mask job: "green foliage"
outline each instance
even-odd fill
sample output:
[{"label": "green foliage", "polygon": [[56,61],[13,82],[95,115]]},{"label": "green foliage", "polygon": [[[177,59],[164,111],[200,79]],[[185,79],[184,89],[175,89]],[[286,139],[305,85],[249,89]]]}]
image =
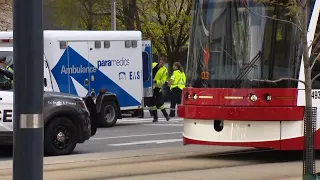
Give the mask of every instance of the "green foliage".
[{"label": "green foliage", "polygon": [[275,15],[272,16],[273,19],[280,18],[286,19],[289,17],[294,17],[298,17],[300,13],[300,6],[297,2],[296,0],[286,0],[282,1],[272,0],[254,0],[254,2],[259,3],[261,3],[265,5],[272,6],[277,6],[283,8],[285,8],[287,10],[285,14],[283,15],[287,16],[289,16],[285,18],[281,17],[278,17]]},{"label": "green foliage", "polygon": [[138,0],[138,5],[139,9],[140,19],[142,23],[142,31],[145,39],[151,39],[153,44],[153,52],[165,56],[167,56],[169,61],[176,61],[180,59],[172,59],[176,57],[178,58],[178,54],[183,46],[185,46],[189,38],[189,33],[191,18],[192,1],[190,0]]},{"label": "green foliage", "polygon": [[[132,28],[132,22],[134,28],[142,31],[143,39],[148,39],[152,41],[153,47],[153,53],[168,57],[168,61],[175,61],[179,60],[179,55],[181,48],[185,46],[188,41],[191,18],[192,0],[121,0],[117,0],[117,30],[124,30],[128,28]],[[57,24],[68,29],[105,30],[110,29],[110,0],[51,0],[52,2],[46,4],[54,9],[54,17]],[[134,2],[137,4],[136,8],[132,6]]]},{"label": "green foliage", "polygon": [[108,2],[105,0],[50,0],[45,2],[45,6],[52,8],[54,13],[54,19],[57,25],[65,27],[67,29],[88,29],[86,30],[95,29],[102,29],[102,27],[107,26],[105,22],[106,22],[106,16],[109,14],[105,12],[105,6]]}]

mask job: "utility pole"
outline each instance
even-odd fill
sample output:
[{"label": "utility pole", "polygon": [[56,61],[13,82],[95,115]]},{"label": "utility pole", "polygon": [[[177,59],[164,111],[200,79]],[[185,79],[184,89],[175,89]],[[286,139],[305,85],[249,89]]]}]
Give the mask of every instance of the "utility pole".
[{"label": "utility pole", "polygon": [[115,32],[116,28],[116,4],[115,0],[111,0],[111,30],[114,30]]},{"label": "utility pole", "polygon": [[14,78],[14,91],[13,124],[14,128],[13,133],[13,180],[43,180],[43,132],[43,86],[44,74],[43,67],[44,63],[43,46],[43,20],[42,18],[43,4],[42,0],[13,0],[13,36]]}]

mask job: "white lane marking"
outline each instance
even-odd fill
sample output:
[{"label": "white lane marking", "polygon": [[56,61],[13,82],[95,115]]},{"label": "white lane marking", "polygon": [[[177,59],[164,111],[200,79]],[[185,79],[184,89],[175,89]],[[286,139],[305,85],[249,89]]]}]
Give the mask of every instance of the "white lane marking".
[{"label": "white lane marking", "polygon": [[154,140],[140,141],[136,141],[128,143],[111,144],[107,144],[110,146],[122,146],[137,145],[152,144],[160,144],[174,142],[180,142],[183,140],[181,139],[169,139],[165,140]]},{"label": "white lane marking", "polygon": [[121,136],[107,137],[93,138],[88,139],[90,140],[99,140],[110,139],[125,138],[137,137],[152,136],[166,135],[177,134],[181,134],[182,136],[182,132],[172,132],[168,133],[164,133],[150,134],[141,134],[131,135]]},{"label": "white lane marking", "polygon": [[[152,122],[153,118],[144,118],[142,119],[132,119],[128,120],[130,119],[124,119],[126,120],[122,119],[118,120],[117,124],[118,123],[125,122]],[[182,119],[177,119],[179,118],[171,119],[168,121],[165,120],[165,118],[160,118],[157,120],[161,121],[170,122],[181,122],[184,120]]]},{"label": "white lane marking", "polygon": [[183,127],[183,124],[176,124],[178,123],[174,124],[166,124],[154,123],[152,124],[143,124],[143,126],[168,126],[179,127]]}]

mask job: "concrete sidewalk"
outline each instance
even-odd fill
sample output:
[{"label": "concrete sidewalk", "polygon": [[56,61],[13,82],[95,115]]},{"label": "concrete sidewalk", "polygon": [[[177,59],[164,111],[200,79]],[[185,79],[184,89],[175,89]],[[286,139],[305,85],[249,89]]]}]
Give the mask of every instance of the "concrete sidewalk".
[{"label": "concrete sidewalk", "polygon": [[[292,180],[301,179],[302,169],[302,163],[297,162],[289,163],[276,163],[260,164],[259,160],[255,160],[254,157],[245,160],[240,158],[218,158],[217,154],[239,151],[250,150],[249,148],[221,147],[207,147],[190,146],[186,147],[153,149],[138,150],[110,153],[101,153],[53,157],[46,157],[44,160],[45,164],[44,169],[44,180],[101,180],[105,179],[120,180],[184,180],[189,179],[193,180],[198,179],[207,179],[228,180],[232,179],[241,180]],[[0,180],[6,180],[12,179],[12,161],[0,162]]]}]

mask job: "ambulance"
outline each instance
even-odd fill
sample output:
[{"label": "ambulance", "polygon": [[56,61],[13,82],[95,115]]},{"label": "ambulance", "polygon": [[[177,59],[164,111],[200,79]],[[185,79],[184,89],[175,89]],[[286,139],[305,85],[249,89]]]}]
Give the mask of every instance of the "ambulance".
[{"label": "ambulance", "polygon": [[[143,107],[143,97],[152,97],[152,68],[151,41],[142,41],[142,35],[140,31],[106,31],[44,30],[44,90],[49,91],[65,93],[83,97],[91,114],[97,114],[98,127],[111,127],[115,125],[118,119],[122,119],[122,112],[127,111],[135,111]],[[12,54],[13,54],[13,32],[0,32],[0,58],[5,57],[5,62],[14,69]]]}]

